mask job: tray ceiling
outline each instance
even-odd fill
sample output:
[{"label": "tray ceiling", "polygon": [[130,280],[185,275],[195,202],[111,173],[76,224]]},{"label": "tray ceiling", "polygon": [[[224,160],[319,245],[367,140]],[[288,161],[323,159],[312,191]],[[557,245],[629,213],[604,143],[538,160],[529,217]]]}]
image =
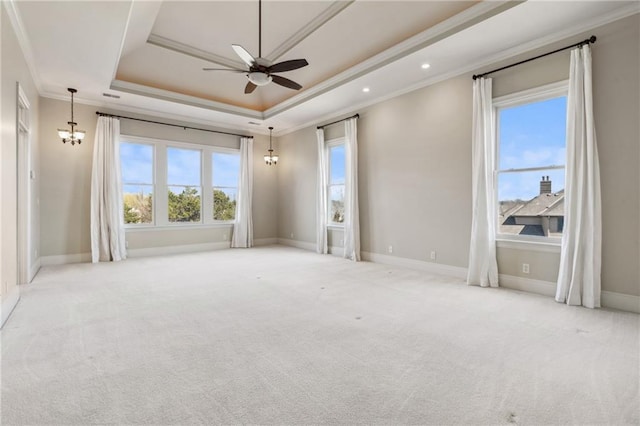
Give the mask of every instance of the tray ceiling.
[{"label": "tray ceiling", "polygon": [[[257,88],[250,96],[243,93],[247,78],[243,73],[201,71],[203,67],[243,66],[230,44],[239,44],[258,57],[258,1],[27,1],[5,0],[3,4],[16,31],[38,89],[43,96],[68,100],[67,87],[77,87],[76,101],[110,108],[228,128],[265,132],[268,125],[276,126],[276,134],[355,111],[374,102],[486,66],[640,11],[640,3],[636,1],[391,1],[360,0],[354,1],[263,1],[262,56],[272,61],[307,58],[308,67],[280,74],[303,85],[303,89],[296,91],[273,84]],[[104,98],[104,93],[119,95],[120,99]],[[432,65],[427,71],[419,67],[426,62]],[[365,86],[372,88],[369,93],[362,93]]]}]

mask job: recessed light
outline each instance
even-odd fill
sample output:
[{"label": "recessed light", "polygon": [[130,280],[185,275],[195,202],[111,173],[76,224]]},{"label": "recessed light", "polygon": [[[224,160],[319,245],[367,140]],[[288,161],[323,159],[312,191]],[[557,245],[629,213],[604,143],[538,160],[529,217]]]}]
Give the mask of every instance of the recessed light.
[{"label": "recessed light", "polygon": [[421,66],[422,69],[426,69],[430,68],[430,64],[426,63],[423,63]]},{"label": "recessed light", "polygon": [[368,87],[364,87],[362,90],[363,92],[368,93],[370,90],[370,88]]}]

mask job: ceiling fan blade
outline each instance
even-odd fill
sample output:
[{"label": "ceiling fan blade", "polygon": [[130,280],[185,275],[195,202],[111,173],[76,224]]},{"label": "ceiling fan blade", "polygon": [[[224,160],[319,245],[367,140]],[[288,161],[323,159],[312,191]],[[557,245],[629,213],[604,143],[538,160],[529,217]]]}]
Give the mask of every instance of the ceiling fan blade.
[{"label": "ceiling fan blade", "polygon": [[248,71],[244,70],[236,69],[226,68],[203,68],[204,71],[224,71],[239,72],[244,73]]},{"label": "ceiling fan blade", "polygon": [[294,90],[298,90],[302,88],[302,86],[295,82],[286,78],[279,76],[275,75],[271,75],[272,79],[273,82],[280,85]]},{"label": "ceiling fan blade", "polygon": [[290,60],[281,62],[274,64],[267,68],[267,70],[269,73],[290,71],[301,68],[308,65],[307,59],[297,59],[295,60]]},{"label": "ceiling fan blade", "polygon": [[256,89],[257,85],[249,81],[245,87],[244,93],[246,94],[250,94],[251,93]]},{"label": "ceiling fan blade", "polygon": [[255,58],[245,49],[242,46],[234,44],[232,46],[237,55],[250,67],[255,63]]}]

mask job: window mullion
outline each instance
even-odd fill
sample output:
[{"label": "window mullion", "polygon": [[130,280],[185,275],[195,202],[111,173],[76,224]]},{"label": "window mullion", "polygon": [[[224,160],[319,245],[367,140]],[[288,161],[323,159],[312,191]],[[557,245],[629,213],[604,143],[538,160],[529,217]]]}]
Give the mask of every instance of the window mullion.
[{"label": "window mullion", "polygon": [[156,226],[166,226],[169,224],[168,217],[168,203],[167,166],[167,144],[157,143],[156,146],[156,160],[154,164],[155,168],[155,183],[157,195],[155,205]]},{"label": "window mullion", "polygon": [[201,186],[202,190],[201,200],[202,200],[201,204],[203,219],[203,223],[208,224],[214,223],[213,216],[213,198],[212,175],[213,170],[212,167],[212,158],[213,152],[210,150],[203,150]]}]

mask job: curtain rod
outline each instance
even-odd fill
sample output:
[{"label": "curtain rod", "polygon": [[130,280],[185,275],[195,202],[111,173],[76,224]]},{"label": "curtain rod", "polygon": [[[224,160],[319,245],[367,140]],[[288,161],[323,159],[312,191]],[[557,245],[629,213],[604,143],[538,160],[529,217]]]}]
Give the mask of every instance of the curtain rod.
[{"label": "curtain rod", "polygon": [[340,122],[345,121],[352,118],[359,118],[359,114],[355,114],[355,115],[339,120],[326,124],[319,126],[317,126],[317,129],[321,129],[330,125],[335,124]]},{"label": "curtain rod", "polygon": [[564,47],[544,54],[509,65],[496,69],[477,75],[473,75],[473,80],[477,79],[496,72],[523,64],[531,61],[563,51],[569,49],[576,47],[580,47],[583,45],[596,42],[596,36],[592,35],[590,38],[574,44],[569,46]]},{"label": "curtain rod", "polygon": [[229,135],[242,137],[253,138],[253,136],[249,136],[233,133],[213,130],[180,125],[161,122],[137,118],[123,116],[105,113],[97,111],[96,110],[96,114],[100,116],[111,117],[132,120],[162,125],[182,128],[186,130],[187,129],[216,133]]}]

